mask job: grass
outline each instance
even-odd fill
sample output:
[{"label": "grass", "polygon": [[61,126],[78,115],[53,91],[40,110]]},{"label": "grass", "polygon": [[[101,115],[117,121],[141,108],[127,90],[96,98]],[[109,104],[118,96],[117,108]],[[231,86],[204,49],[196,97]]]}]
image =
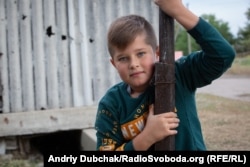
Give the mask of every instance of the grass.
[{"label": "grass", "polygon": [[235,75],[243,75],[250,76],[250,55],[243,57],[236,57],[233,63],[231,68],[227,71],[228,74]]},{"label": "grass", "polygon": [[[196,96],[198,112],[200,119],[202,127],[205,142],[208,150],[250,150],[250,103],[248,102],[238,100],[234,100],[208,94],[197,94]],[[4,158],[0,156],[0,167],[34,167],[41,166],[41,160],[32,159],[24,158]],[[250,77],[250,54],[249,56],[236,58],[231,67],[226,73],[232,75],[241,75]]]},{"label": "grass", "polygon": [[[250,103],[248,102],[238,100],[234,100],[208,94],[198,94],[196,96],[198,112],[202,126],[203,133],[206,144],[208,150],[250,150]],[[250,55],[243,57],[236,57],[233,63],[231,68],[225,74],[241,76],[250,77]]]},{"label": "grass", "polygon": [[208,150],[250,150],[250,103],[248,102],[238,100],[234,100],[212,95],[208,94],[197,94],[197,104],[198,112],[202,126],[203,133],[205,142]]},{"label": "grass", "polygon": [[0,158],[0,167],[43,167],[43,165],[41,161],[42,160],[36,161],[23,158],[19,159],[10,159]]}]

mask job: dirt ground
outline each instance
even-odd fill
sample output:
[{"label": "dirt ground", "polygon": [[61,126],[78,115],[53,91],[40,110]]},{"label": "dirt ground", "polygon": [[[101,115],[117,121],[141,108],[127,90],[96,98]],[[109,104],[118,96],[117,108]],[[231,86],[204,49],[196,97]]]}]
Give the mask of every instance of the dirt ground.
[{"label": "dirt ground", "polygon": [[206,144],[208,150],[250,150],[250,123],[250,108],[249,104],[250,100],[250,77],[244,76],[234,76],[226,75],[216,80],[211,84],[205,87],[201,88],[197,90],[198,95],[197,101],[197,105],[199,109],[199,116],[201,121],[203,132],[204,137]]}]

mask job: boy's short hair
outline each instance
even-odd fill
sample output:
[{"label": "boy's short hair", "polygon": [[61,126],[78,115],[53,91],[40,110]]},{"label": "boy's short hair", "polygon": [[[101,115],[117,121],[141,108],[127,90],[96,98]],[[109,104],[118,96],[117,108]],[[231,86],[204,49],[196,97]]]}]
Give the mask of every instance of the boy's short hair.
[{"label": "boy's short hair", "polygon": [[151,24],[144,18],[140,16],[136,15],[127,15],[129,16],[124,16],[117,19],[111,24],[108,33],[107,39],[108,45],[108,49],[111,56],[113,56],[114,52],[114,48],[121,50],[125,49],[130,43],[134,41],[137,36],[143,34],[143,32],[146,36],[145,42],[150,45],[154,49],[152,50],[156,50],[157,46],[157,41],[155,33],[153,28]]}]

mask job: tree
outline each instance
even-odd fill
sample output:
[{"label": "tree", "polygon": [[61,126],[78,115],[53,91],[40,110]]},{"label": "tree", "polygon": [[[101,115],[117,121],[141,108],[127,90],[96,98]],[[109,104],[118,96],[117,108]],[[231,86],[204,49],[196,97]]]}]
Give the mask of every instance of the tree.
[{"label": "tree", "polygon": [[[190,38],[190,41],[188,39],[189,35],[183,27],[180,27],[179,23],[177,26],[179,26],[178,31],[176,35],[175,44],[175,50],[182,51],[184,55],[186,55],[195,50],[200,50],[199,44],[198,46],[193,38]],[[189,46],[188,42],[190,42],[191,49],[191,51],[189,51]]]},{"label": "tree", "polygon": [[229,22],[225,22],[222,20],[217,20],[215,16],[216,15],[213,15],[203,14],[202,17],[203,18],[206,20],[218,30],[227,41],[230,41],[228,42],[232,44],[236,41],[235,40],[231,32],[230,33],[230,29],[228,23]]},{"label": "tree", "polygon": [[250,50],[249,45],[250,47],[250,9],[249,7],[246,13],[245,13],[247,18],[247,22],[245,27],[244,28],[240,28],[240,31],[239,29],[237,36],[238,34],[236,45],[235,43],[235,48],[237,52],[249,52]]},{"label": "tree", "polygon": [[[200,16],[216,28],[222,35],[227,41],[233,45],[235,42],[235,40],[231,32],[227,22],[225,22],[222,20],[218,20],[215,15],[209,14],[202,14],[204,15]],[[189,51],[188,50],[188,36],[186,31],[181,27],[177,33],[179,33],[175,36],[177,36],[175,45],[175,49],[178,50],[182,50],[185,56],[186,55],[187,55]],[[191,45],[192,51],[201,49],[200,48],[199,45],[198,46],[192,37],[190,41],[191,43]]]}]

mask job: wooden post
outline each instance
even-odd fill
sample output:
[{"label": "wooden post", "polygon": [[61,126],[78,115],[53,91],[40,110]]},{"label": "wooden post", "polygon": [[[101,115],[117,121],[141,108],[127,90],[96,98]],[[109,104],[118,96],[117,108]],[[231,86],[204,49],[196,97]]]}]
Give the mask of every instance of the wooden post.
[{"label": "wooden post", "polygon": [[[160,59],[158,63],[156,63],[155,68],[155,114],[160,114],[166,112],[170,112],[175,110],[175,71],[174,64],[175,60],[174,53],[174,19],[167,15],[161,10],[159,12],[159,37],[160,55]],[[155,144],[155,150],[167,150],[171,151],[175,150],[175,143],[174,136],[170,136]]]}]

